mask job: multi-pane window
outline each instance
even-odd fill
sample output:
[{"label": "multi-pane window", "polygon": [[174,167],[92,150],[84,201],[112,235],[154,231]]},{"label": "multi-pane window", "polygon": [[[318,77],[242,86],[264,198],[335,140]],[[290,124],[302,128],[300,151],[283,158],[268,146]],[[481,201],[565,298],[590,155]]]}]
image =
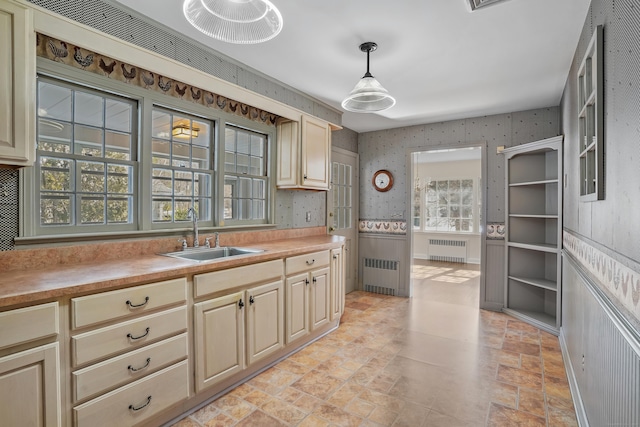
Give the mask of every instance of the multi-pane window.
[{"label": "multi-pane window", "polygon": [[225,132],[224,194],[224,220],[235,220],[263,222],[267,219],[267,195],[268,191],[267,170],[267,135],[262,134],[233,126],[227,125]]},{"label": "multi-pane window", "polygon": [[343,229],[350,228],[352,223],[352,214],[353,210],[352,197],[353,188],[352,187],[352,173],[350,165],[337,162],[332,162],[332,169],[333,207],[334,219],[334,226],[338,229]]},{"label": "multi-pane window", "polygon": [[136,210],[136,197],[134,186],[136,180],[136,156],[137,102],[128,99],[70,85],[40,76],[38,83],[37,112],[37,151],[36,174],[39,180],[36,190],[39,213],[39,226],[46,230],[56,228],[59,233],[64,226],[109,227],[131,228],[135,226]]},{"label": "multi-pane window", "polygon": [[424,209],[422,217],[424,231],[449,232],[474,232],[477,224],[478,204],[475,196],[476,190],[473,179],[446,179],[442,180],[432,180],[428,182],[424,190]]},{"label": "multi-pane window", "polygon": [[213,141],[213,123],[190,115],[159,108],[154,108],[152,115],[152,218],[154,223],[176,223],[188,221],[188,209],[193,206],[200,220],[205,221],[212,221]]}]

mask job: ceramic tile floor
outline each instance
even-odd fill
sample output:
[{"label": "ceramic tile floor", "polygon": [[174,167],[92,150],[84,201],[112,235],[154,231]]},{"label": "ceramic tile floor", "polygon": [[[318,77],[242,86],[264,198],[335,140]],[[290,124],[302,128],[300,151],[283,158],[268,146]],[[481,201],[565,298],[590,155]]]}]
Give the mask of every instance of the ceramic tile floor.
[{"label": "ceramic tile floor", "polygon": [[441,263],[437,265],[413,266],[414,297],[410,299],[358,292],[346,295],[346,308],[339,328],[203,408],[176,423],[174,427],[209,426],[448,426],[577,426],[576,419],[557,338],[503,314],[478,309],[477,298],[478,271],[473,266]]}]

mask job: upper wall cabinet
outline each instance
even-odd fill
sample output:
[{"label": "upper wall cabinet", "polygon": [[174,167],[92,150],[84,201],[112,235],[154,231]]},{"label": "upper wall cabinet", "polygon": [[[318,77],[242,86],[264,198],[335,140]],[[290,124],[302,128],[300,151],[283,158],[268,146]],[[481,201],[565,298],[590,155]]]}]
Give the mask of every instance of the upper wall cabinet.
[{"label": "upper wall cabinet", "polygon": [[277,179],[276,184],[278,188],[287,189],[302,189],[329,190],[329,171],[331,139],[331,128],[329,123],[309,116],[303,115],[300,122],[285,120],[278,123],[277,152]]},{"label": "upper wall cabinet", "polygon": [[0,1],[0,165],[19,166],[32,166],[35,156],[34,128],[35,104],[35,35],[31,10],[9,0]]}]

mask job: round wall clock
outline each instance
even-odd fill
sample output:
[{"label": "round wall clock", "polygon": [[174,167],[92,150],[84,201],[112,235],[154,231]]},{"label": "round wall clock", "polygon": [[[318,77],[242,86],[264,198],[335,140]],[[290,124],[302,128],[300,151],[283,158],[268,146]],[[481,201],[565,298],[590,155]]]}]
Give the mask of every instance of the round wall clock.
[{"label": "round wall clock", "polygon": [[372,184],[376,190],[380,192],[384,192],[388,191],[392,188],[393,184],[393,175],[387,170],[379,170],[374,173],[372,180]]}]

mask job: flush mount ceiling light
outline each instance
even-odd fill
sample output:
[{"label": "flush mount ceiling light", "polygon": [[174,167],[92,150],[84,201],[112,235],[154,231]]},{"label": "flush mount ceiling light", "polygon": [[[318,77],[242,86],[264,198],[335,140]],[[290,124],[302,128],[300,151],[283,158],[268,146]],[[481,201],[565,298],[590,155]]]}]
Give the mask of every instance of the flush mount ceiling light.
[{"label": "flush mount ceiling light", "polygon": [[394,106],[396,101],[380,83],[373,77],[369,71],[369,54],[377,49],[377,44],[373,42],[366,42],[359,46],[360,50],[367,53],[367,71],[347,97],[342,103],[342,107],[348,111],[364,113],[382,111]]},{"label": "flush mount ceiling light", "polygon": [[183,4],[183,12],[186,18],[196,29],[213,38],[226,42],[238,44],[253,44],[267,41],[275,37],[282,30],[283,20],[279,11],[269,0],[185,0]]}]

